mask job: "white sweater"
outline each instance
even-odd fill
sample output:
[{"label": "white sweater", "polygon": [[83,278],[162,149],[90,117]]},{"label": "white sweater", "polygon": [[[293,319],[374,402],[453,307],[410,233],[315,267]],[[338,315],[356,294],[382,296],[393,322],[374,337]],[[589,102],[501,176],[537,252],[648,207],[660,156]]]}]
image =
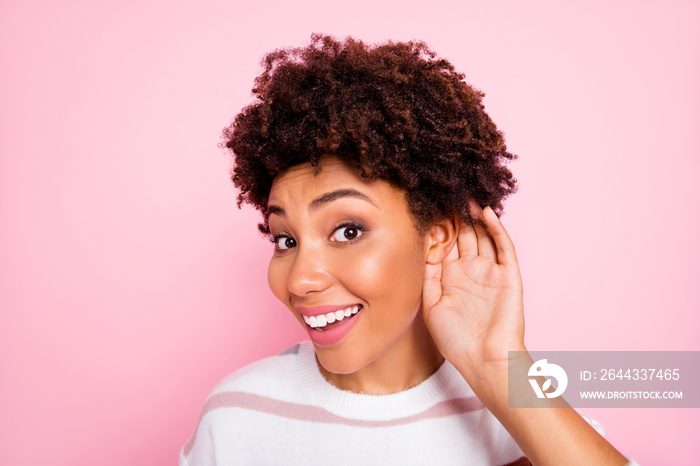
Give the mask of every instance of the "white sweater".
[{"label": "white sweater", "polygon": [[[325,380],[317,366],[313,345],[307,340],[277,355],[254,363],[228,376],[213,391],[203,407],[197,428],[180,453],[179,466],[278,464],[299,465],[485,465],[530,464],[503,426],[482,404],[456,369],[447,361],[431,376],[416,387],[390,395],[366,395],[340,390]],[[597,430],[603,431],[595,421],[587,419]]]}]

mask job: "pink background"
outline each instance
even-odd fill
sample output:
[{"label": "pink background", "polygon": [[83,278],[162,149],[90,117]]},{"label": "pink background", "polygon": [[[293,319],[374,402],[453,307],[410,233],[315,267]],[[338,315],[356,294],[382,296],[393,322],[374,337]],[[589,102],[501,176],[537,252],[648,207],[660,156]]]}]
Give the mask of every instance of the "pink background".
[{"label": "pink background", "polygon": [[[228,179],[229,159],[217,146],[221,129],[251,97],[249,91],[263,53],[278,47],[305,44],[313,31],[360,37],[367,41],[423,39],[467,74],[467,80],[486,92],[485,104],[520,160],[511,165],[522,186],[507,206],[504,220],[518,248],[526,290],[527,345],[534,350],[699,350],[700,196],[700,4],[696,2],[563,2],[329,1],[197,2],[147,0],[120,2],[22,0],[0,4],[0,465],[172,465],[194,426],[206,395],[223,376],[250,361],[278,352],[303,337],[302,329],[267,289],[266,268],[272,246],[256,232],[257,213],[235,208],[235,193]],[[642,464],[678,464],[697,461],[698,409],[587,410],[605,426],[609,440]]]}]

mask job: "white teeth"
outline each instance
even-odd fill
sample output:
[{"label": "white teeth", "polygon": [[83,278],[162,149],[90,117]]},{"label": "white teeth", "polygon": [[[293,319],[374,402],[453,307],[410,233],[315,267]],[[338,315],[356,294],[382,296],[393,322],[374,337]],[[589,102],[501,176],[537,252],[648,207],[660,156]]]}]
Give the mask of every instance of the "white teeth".
[{"label": "white teeth", "polygon": [[352,306],[343,310],[339,310],[325,314],[314,316],[304,316],[304,320],[310,327],[320,329],[328,324],[333,323],[337,321],[341,321],[346,318],[357,313],[361,307],[359,306]]}]

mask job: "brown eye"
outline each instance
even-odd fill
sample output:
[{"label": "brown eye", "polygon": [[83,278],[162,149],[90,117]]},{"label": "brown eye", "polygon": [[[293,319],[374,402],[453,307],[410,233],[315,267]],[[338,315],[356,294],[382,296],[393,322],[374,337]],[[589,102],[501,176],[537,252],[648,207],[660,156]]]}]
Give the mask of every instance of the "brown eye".
[{"label": "brown eye", "polygon": [[275,243],[276,249],[281,250],[285,250],[290,249],[296,246],[296,242],[293,238],[286,236],[281,236],[275,239]]},{"label": "brown eye", "polygon": [[363,234],[359,228],[349,226],[347,227],[341,227],[337,229],[331,237],[330,241],[339,242],[345,242],[355,240]]}]

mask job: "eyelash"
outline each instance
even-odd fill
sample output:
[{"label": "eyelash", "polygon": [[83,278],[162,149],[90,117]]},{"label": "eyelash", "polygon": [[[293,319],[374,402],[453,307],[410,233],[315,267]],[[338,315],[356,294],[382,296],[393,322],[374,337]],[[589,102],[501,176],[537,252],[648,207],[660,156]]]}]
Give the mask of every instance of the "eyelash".
[{"label": "eyelash", "polygon": [[[352,228],[364,233],[365,227],[364,225],[358,222],[352,221],[345,221],[347,222],[342,222],[336,225],[333,229],[330,236],[332,236],[338,230],[342,228]],[[286,238],[294,239],[288,235],[284,234],[277,234],[270,237],[270,241],[275,245],[275,250],[281,252],[285,251],[292,248],[284,249],[279,249],[278,244],[279,239]],[[361,235],[354,239],[340,242],[341,243],[351,243],[356,241],[363,235]]]}]

